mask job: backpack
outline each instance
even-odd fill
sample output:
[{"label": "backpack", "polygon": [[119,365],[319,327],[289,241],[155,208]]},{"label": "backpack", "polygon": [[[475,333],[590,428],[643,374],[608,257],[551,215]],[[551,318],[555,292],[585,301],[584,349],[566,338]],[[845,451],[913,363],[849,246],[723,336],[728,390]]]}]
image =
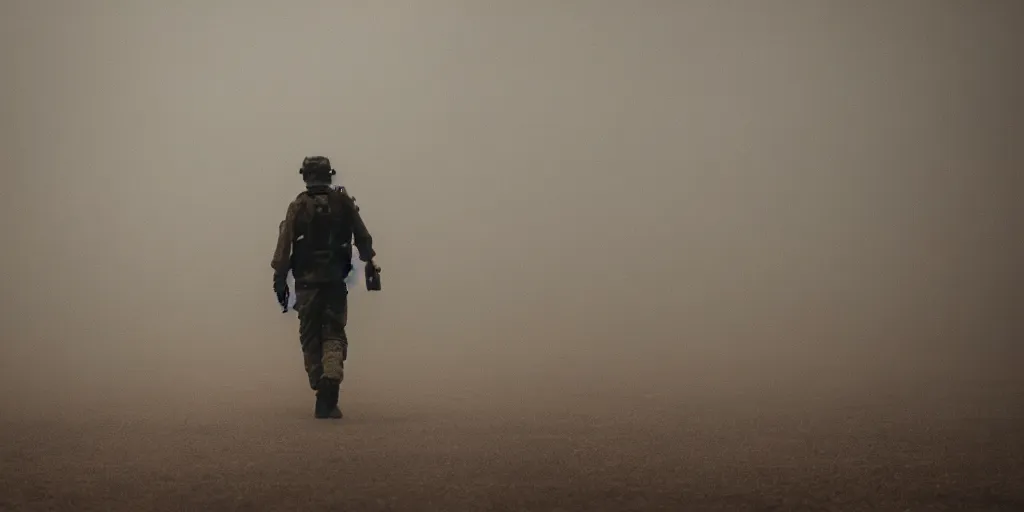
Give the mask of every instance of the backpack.
[{"label": "backpack", "polygon": [[292,262],[292,271],[297,284],[302,282],[317,283],[343,281],[352,269],[352,222],[351,205],[343,189],[331,188],[320,190],[306,190],[295,199],[302,204],[296,219],[294,247]]}]

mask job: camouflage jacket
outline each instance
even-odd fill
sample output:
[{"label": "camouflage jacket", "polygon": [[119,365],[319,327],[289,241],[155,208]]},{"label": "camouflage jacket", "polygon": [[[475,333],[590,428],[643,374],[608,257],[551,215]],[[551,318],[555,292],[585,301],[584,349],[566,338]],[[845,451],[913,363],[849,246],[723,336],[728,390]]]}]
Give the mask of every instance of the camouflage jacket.
[{"label": "camouflage jacket", "polygon": [[[279,232],[276,246],[271,263],[275,276],[285,276],[292,267],[292,260],[296,239],[296,227],[299,222],[312,217],[313,202],[304,190],[288,206],[285,218],[279,225]],[[361,261],[368,262],[376,255],[372,247],[372,238],[359,212],[359,208],[353,199],[343,187],[334,187],[341,195],[343,207],[349,209],[347,213],[352,220],[351,226],[354,243]],[[294,275],[296,282],[323,280],[323,276],[309,275]]]}]

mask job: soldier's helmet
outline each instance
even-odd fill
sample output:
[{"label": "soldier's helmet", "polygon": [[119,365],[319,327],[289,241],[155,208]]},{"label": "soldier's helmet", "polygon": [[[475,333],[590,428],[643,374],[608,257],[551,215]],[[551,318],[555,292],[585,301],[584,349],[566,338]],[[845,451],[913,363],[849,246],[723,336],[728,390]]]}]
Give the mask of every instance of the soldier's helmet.
[{"label": "soldier's helmet", "polygon": [[305,181],[325,181],[329,182],[336,172],[332,167],[330,160],[326,157],[322,156],[309,156],[304,158],[300,169],[300,173]]}]

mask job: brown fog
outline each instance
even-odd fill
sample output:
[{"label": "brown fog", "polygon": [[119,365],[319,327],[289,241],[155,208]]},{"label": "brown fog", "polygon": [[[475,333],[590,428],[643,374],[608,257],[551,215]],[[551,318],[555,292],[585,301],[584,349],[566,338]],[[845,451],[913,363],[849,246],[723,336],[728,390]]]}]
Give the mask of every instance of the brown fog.
[{"label": "brown fog", "polygon": [[[1024,445],[1008,441],[1024,428],[1024,351],[1021,338],[1024,162],[1024,71],[1020,70],[1024,6],[1006,1],[492,1],[186,1],[170,2],[11,0],[2,4],[2,261],[0,395],[9,469],[20,463],[49,494],[16,486],[7,504],[70,502],[85,510],[88,495],[119,496],[111,483],[46,480],[48,468],[95,469],[97,454],[40,454],[73,427],[112,442],[111,425],[234,424],[255,444],[310,435],[351,457],[338,463],[351,482],[386,457],[412,468],[445,459],[468,501],[426,500],[415,491],[363,485],[337,499],[365,498],[364,508],[412,510],[401,495],[448,510],[468,509],[486,499],[473,474],[492,474],[491,487],[527,478],[494,471],[458,445],[505,446],[505,464],[524,464],[541,440],[528,437],[567,426],[562,448],[600,434],[616,439],[669,439],[674,424],[695,441],[688,454],[678,481],[636,482],[636,510],[695,496],[709,471],[735,483],[721,458],[770,421],[803,425],[820,413],[838,433],[846,416],[872,417],[856,427],[888,440],[881,427],[902,418],[933,437],[906,435],[906,446],[957,438],[976,461],[958,467],[972,494],[1024,496],[1009,483],[1024,474]],[[349,353],[340,425],[314,421],[297,339],[297,318],[276,308],[269,265],[280,219],[302,185],[297,169],[304,155],[327,155],[360,205],[383,266],[383,293],[350,292]],[[575,486],[613,488],[628,478],[600,464],[633,460],[597,450],[572,482],[552,489],[552,497]],[[108,466],[154,473],[160,465],[128,462],[161,442],[129,434]],[[533,417],[518,435],[485,430],[493,423],[514,426]],[[143,507],[201,506],[177,493],[177,500]],[[734,467],[780,467],[752,456]],[[393,471],[390,486],[425,476]],[[754,440],[745,454],[783,449]],[[522,502],[525,510],[549,510],[548,502]],[[985,467],[1004,476],[972,480]],[[620,434],[591,431],[605,420]],[[472,422],[472,432],[443,434]]]}]

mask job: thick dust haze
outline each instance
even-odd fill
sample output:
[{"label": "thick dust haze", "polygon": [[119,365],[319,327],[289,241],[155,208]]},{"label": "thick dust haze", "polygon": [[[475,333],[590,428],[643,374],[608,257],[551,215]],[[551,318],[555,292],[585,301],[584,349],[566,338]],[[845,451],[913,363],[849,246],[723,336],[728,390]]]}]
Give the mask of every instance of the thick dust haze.
[{"label": "thick dust haze", "polygon": [[[780,418],[780,425],[865,412],[867,438],[901,417],[924,429],[970,441],[981,436],[1000,446],[970,445],[978,466],[960,467],[969,483],[976,468],[1002,468],[970,491],[1024,499],[1024,445],[997,436],[1024,429],[1024,351],[1021,347],[1024,160],[1024,72],[1020,70],[1024,9],[1019,1],[518,1],[90,2],[13,0],[3,3],[2,245],[3,287],[0,409],[10,445],[4,457],[49,490],[45,498],[17,485],[5,504],[24,511],[32,500],[66,500],[85,511],[89,497],[114,491],[42,477],[48,467],[90,468],[88,455],[32,455],[26,425],[46,423],[32,432],[88,432],[109,437],[109,420],[185,428],[187,422],[258,425],[246,447],[313,435],[342,454],[350,483],[386,457],[412,468],[439,462],[487,475],[453,447],[508,443],[511,435],[483,428],[530,416],[535,433],[566,421],[576,433],[559,446],[576,446],[600,420],[622,425],[621,438],[652,446],[635,432],[685,424],[680,443],[689,472],[728,474],[708,460],[727,452],[761,453],[728,440],[767,428],[741,418]],[[292,313],[281,314],[272,292],[270,262],[280,219],[303,184],[297,171],[304,155],[329,156],[374,236],[384,291],[352,290],[349,303],[349,350],[340,423],[315,422]],[[360,509],[415,509],[402,495],[426,509],[471,510],[451,496],[428,502],[394,469],[386,502],[362,479],[358,492],[338,482],[339,499],[367,499]],[[107,462],[147,474],[132,457],[166,448],[155,435]],[[241,506],[223,495],[206,502],[177,498],[136,508]],[[609,489],[627,475],[610,472],[552,487],[554,495],[589,481]],[[480,507],[483,482],[447,479]],[[681,477],[676,501],[695,497],[702,479]],[[502,455],[514,466],[537,446],[523,442]],[[664,483],[632,483],[636,489],[678,489],[663,470]],[[404,445],[434,444],[438,453],[410,455]],[[661,493],[624,506],[653,511]],[[470,434],[442,434],[470,422],[481,427]],[[524,509],[551,510],[549,502],[522,502]],[[531,482],[526,468],[512,480]]]}]

